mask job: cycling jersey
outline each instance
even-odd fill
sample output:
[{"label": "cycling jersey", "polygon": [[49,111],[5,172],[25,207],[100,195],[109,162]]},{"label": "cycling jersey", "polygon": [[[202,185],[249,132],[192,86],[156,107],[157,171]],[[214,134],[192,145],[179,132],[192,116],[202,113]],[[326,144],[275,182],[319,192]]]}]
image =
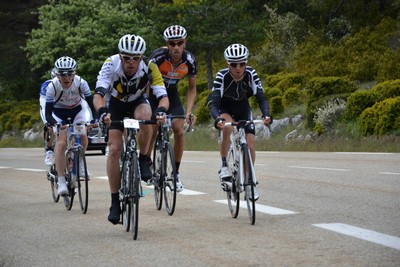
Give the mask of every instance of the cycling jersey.
[{"label": "cycling jersey", "polygon": [[150,56],[151,60],[155,62],[158,66],[163,78],[168,93],[169,95],[169,89],[176,88],[179,81],[186,76],[195,76],[197,73],[196,61],[193,55],[189,52],[185,50],[183,51],[181,63],[177,66],[174,67],[171,62],[171,58],[168,50],[166,47],[162,47],[153,51],[152,55]]},{"label": "cycling jersey", "polygon": [[[179,95],[178,88],[178,82],[183,78],[187,76],[194,77],[197,73],[197,63],[195,57],[189,52],[185,50],[183,51],[181,63],[175,67],[171,62],[171,58],[167,47],[162,47],[153,51],[150,57],[152,61],[156,63],[160,71],[164,81],[169,99],[170,105],[169,111],[175,111],[173,112],[168,112],[175,115],[182,115],[184,111]],[[149,98],[153,111],[157,106],[157,101],[151,95]]]},{"label": "cycling jersey", "polygon": [[81,105],[81,101],[82,97],[86,98],[92,96],[88,83],[78,75],[75,75],[72,84],[69,88],[63,88],[61,83],[57,77],[53,78],[46,88],[47,92],[46,93],[46,102],[50,102],[54,103],[54,108],[61,109],[71,109]]},{"label": "cycling jersey", "polygon": [[[46,106],[45,111],[46,121],[47,121],[53,124],[57,122],[61,122],[60,119],[65,120],[66,117],[71,117],[71,119],[74,119],[75,115],[79,113],[82,109],[83,103],[82,98],[85,97],[93,113],[94,111],[92,100],[92,94],[89,87],[88,83],[78,75],[75,75],[71,85],[69,88],[64,88],[58,78],[58,77],[53,78],[49,83],[47,87],[43,88],[43,92],[46,91]],[[85,121],[91,120],[85,114],[86,110],[85,112],[83,112],[82,120]],[[53,111],[56,116],[52,116]],[[42,87],[41,92],[42,94]],[[70,110],[71,112],[67,111]]]},{"label": "cycling jersey", "polygon": [[123,102],[132,102],[134,101],[146,93],[147,88],[149,85],[157,99],[167,95],[160,71],[155,63],[150,61],[148,64],[144,59],[139,64],[138,69],[134,76],[128,79],[125,75],[123,69],[123,63],[120,58],[119,53],[110,57],[104,62],[97,78],[95,93],[99,94],[104,97],[108,94],[113,98]]},{"label": "cycling jersey", "polygon": [[248,99],[251,95],[256,97],[263,116],[269,116],[269,105],[264,95],[264,91],[259,78],[255,70],[251,66],[246,66],[243,79],[239,81],[235,81],[231,75],[228,68],[220,70],[217,74],[213,86],[212,93],[211,114],[214,119],[220,116],[221,113],[228,113],[234,116],[236,120],[243,119],[251,119],[251,110]]}]

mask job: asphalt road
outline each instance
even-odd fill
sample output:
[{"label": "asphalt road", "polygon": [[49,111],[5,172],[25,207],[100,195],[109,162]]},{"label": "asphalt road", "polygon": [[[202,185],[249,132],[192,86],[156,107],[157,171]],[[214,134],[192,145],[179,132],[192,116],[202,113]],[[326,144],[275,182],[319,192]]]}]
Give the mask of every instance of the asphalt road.
[{"label": "asphalt road", "polygon": [[255,226],[250,225],[246,210],[242,208],[237,219],[231,218],[225,200],[225,196],[219,186],[217,176],[220,160],[217,152],[185,152],[181,169],[185,190],[178,195],[176,212],[173,216],[168,216],[164,208],[160,211],[156,210],[152,188],[145,188],[146,195],[141,201],[138,239],[134,241],[121,225],[114,226],[107,221],[110,199],[105,169],[106,156],[92,155],[87,157],[91,177],[89,206],[87,214],[82,214],[76,202],[71,211],[67,211],[61,202],[54,203],[51,196],[50,185],[45,176],[43,149],[0,149],[0,266],[332,266],[400,266],[400,153],[345,153],[261,152],[257,154],[256,168],[260,198],[257,202],[257,214]]}]

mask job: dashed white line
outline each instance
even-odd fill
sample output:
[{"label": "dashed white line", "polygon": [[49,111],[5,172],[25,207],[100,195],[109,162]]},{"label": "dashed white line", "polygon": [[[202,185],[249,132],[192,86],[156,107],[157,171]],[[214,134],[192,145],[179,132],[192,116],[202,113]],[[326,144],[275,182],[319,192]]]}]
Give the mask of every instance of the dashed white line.
[{"label": "dashed white line", "polygon": [[400,175],[400,173],[388,172],[378,172],[381,174],[394,175]]},{"label": "dashed white line", "polygon": [[317,227],[318,227],[339,233],[357,238],[389,247],[400,250],[400,238],[365,229],[349,225],[340,223],[329,223],[325,224],[312,224]]},{"label": "dashed white line", "polygon": [[287,166],[290,168],[298,168],[305,169],[320,170],[337,171],[351,171],[347,169],[342,169],[330,168],[314,167],[300,166]]},{"label": "dashed white line", "polygon": [[[256,203],[256,212],[267,213],[265,214],[276,215],[287,215],[296,214],[298,213],[293,211],[277,208]],[[240,201],[240,207],[243,208],[247,209],[247,203],[244,201]],[[214,200],[214,202],[225,204],[229,204],[227,202],[227,200]]]},{"label": "dashed white line", "polygon": [[24,168],[14,168],[15,170],[24,171],[40,172],[44,172],[47,170],[42,169],[38,169]]}]

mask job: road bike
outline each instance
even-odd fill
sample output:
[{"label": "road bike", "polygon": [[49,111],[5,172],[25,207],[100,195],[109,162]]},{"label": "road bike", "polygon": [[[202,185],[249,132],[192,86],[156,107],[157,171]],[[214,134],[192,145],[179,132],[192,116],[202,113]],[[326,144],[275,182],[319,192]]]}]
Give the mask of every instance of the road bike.
[{"label": "road bike", "polygon": [[139,209],[139,199],[144,196],[141,184],[141,178],[137,148],[137,143],[136,136],[139,131],[140,124],[154,124],[156,121],[146,120],[139,120],[126,118],[122,121],[113,121],[112,124],[122,124],[126,130],[124,154],[123,152],[120,169],[121,185],[119,192],[119,198],[121,205],[121,222],[127,232],[131,231],[133,239],[136,240],[138,233]]},{"label": "road bike", "polygon": [[[66,167],[64,171],[64,174],[68,190],[68,195],[63,196],[65,207],[66,205],[67,210],[71,210],[76,192],[77,191],[79,198],[80,207],[83,214],[86,214],[88,208],[89,192],[89,177],[87,169],[87,165],[85,155],[85,151],[81,143],[81,136],[87,135],[87,126],[92,127],[98,127],[98,124],[82,123],[70,123],[66,124],[57,124],[57,138],[62,125],[66,129],[67,139],[67,148],[65,152],[66,160]],[[56,175],[52,184],[53,199],[55,192],[57,195],[57,177]]]},{"label": "road bike", "polygon": [[230,171],[232,179],[230,182],[223,182],[229,209],[233,218],[237,218],[239,213],[240,201],[240,193],[244,192],[244,199],[247,204],[248,215],[251,223],[253,226],[255,224],[256,214],[256,209],[254,192],[257,182],[251,155],[250,150],[247,143],[245,129],[246,126],[251,123],[257,124],[258,123],[263,123],[263,120],[255,120],[253,121],[241,120],[237,122],[226,122],[224,127],[233,127],[230,137],[231,143],[227,157],[228,167]]},{"label": "road bike", "polygon": [[172,123],[172,120],[177,118],[181,119],[185,119],[185,115],[166,115],[166,121],[158,126],[158,131],[156,141],[153,150],[153,162],[152,166],[153,172],[153,178],[155,202],[156,207],[159,211],[162,207],[163,198],[164,198],[166,210],[169,215],[173,215],[176,204],[176,197],[177,193],[176,189],[177,177],[175,159],[173,148],[170,142],[170,135]]}]

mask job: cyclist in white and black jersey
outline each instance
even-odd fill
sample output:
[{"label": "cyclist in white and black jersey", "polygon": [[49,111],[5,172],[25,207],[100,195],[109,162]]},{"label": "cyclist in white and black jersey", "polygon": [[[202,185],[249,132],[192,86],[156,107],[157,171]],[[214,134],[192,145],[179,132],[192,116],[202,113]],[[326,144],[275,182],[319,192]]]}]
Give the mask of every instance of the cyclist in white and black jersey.
[{"label": "cyclist in white and black jersey", "polygon": [[[51,79],[47,80],[43,82],[40,88],[39,98],[40,108],[40,115],[44,125],[44,137],[46,145],[45,146],[45,165],[49,166],[53,165],[55,161],[54,156],[54,146],[53,148],[55,138],[55,134],[52,127],[47,127],[46,115],[45,114],[46,98],[46,94],[48,86],[56,76],[57,71],[54,67],[51,72]],[[89,121],[91,118],[91,113],[88,105],[86,100],[82,99],[82,108],[85,112],[86,121]],[[50,135],[50,140],[47,140],[47,131]]]},{"label": "cyclist in white and black jersey", "polygon": [[[238,44],[232,44],[224,51],[224,56],[228,64],[228,68],[223,69],[218,72],[214,81],[212,91],[211,114],[215,121],[215,127],[223,131],[223,139],[220,146],[220,153],[222,160],[222,166],[219,174],[221,182],[231,179],[231,175],[227,166],[226,158],[229,150],[230,142],[230,134],[232,130],[230,127],[223,127],[225,122],[229,122],[243,120],[253,120],[252,115],[252,111],[249,103],[248,98],[255,96],[259,105],[265,125],[269,125],[272,121],[269,112],[269,104],[264,94],[263,87],[255,69],[247,65],[248,55],[248,50],[244,45]],[[245,129],[247,141],[254,164],[255,158],[255,151],[254,147],[255,141],[255,128],[253,123],[248,125]],[[255,198],[258,199],[258,194],[255,190]]]},{"label": "cyclist in white and black jersey", "polygon": [[[73,58],[65,56],[56,60],[55,64],[56,72],[56,77],[51,80],[46,89],[46,97],[45,116],[47,123],[54,126],[58,123],[66,123],[70,119],[71,123],[86,122],[92,118],[87,118],[86,113],[82,106],[83,102],[83,98],[85,98],[93,114],[95,114],[93,103],[93,97],[87,82],[76,74],[75,73],[77,65],[76,61]],[[66,161],[65,156],[65,152],[67,145],[67,137],[65,129],[61,127],[56,146],[56,150],[55,157],[57,173],[61,175],[58,176],[58,195],[67,195],[68,191],[65,181],[65,177],[62,175],[64,171]],[[85,150],[88,143],[87,136],[82,136],[82,144]]]},{"label": "cyclist in white and black jersey", "polygon": [[[124,117],[129,117],[141,120],[150,120],[152,115],[151,105],[146,97],[146,93],[150,87],[151,91],[158,100],[158,104],[154,114],[161,113],[165,113],[169,106],[167,94],[160,71],[154,62],[145,60],[143,55],[146,49],[146,43],[142,37],[132,34],[127,34],[120,38],[118,45],[119,53],[107,58],[103,64],[97,78],[96,87],[94,97],[94,103],[100,117],[108,126],[108,139],[109,153],[107,159],[107,172],[111,196],[111,205],[108,219],[111,223],[115,224],[119,223],[121,210],[119,199],[120,179],[119,159],[121,154],[123,130],[123,125],[116,125],[110,124],[112,120],[119,121],[124,119]],[[152,134],[152,129],[151,125],[145,125],[141,124],[138,139],[138,143],[140,151],[139,159],[140,171],[142,180],[146,182],[151,178],[152,174],[148,164],[146,154],[150,145],[150,137]]]}]

